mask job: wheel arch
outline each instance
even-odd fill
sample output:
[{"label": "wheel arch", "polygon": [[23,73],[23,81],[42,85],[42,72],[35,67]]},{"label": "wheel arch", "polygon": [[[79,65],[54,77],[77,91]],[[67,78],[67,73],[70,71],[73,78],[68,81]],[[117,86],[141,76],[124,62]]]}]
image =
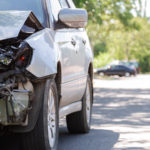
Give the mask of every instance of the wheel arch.
[{"label": "wheel arch", "polygon": [[91,80],[91,85],[92,83],[91,87],[92,85],[92,101],[94,98],[93,99],[94,95],[93,81],[94,75],[93,68],[93,64],[94,63],[90,62],[88,70],[88,76],[89,76]]},{"label": "wheel arch", "polygon": [[56,84],[59,96],[58,94],[58,98],[60,104],[61,94],[61,89],[62,75],[62,70],[61,63],[62,62],[58,61],[57,66],[57,73],[55,79]]},{"label": "wheel arch", "polygon": [[93,84],[93,65],[92,61],[89,65],[88,70],[88,75],[89,75],[92,82]]}]

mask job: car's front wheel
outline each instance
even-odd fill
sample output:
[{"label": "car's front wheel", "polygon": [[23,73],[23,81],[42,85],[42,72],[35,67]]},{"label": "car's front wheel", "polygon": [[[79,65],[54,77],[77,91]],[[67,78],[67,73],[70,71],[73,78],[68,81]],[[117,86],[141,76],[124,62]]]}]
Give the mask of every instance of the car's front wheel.
[{"label": "car's front wheel", "polygon": [[88,133],[90,129],[91,120],[92,106],[93,99],[92,92],[93,91],[92,87],[92,83],[90,77],[88,77],[87,81],[87,85],[84,96],[83,95],[82,104],[82,110],[78,112],[68,115],[66,119],[67,123],[67,126],[70,133]]},{"label": "car's front wheel", "polygon": [[22,149],[25,150],[55,150],[57,149],[58,137],[58,124],[59,120],[58,111],[58,101],[57,90],[56,85],[54,80],[48,80],[46,83],[44,93],[39,93],[43,95],[43,100],[39,116],[37,123],[34,129],[34,130],[29,133],[23,134],[22,141]]}]

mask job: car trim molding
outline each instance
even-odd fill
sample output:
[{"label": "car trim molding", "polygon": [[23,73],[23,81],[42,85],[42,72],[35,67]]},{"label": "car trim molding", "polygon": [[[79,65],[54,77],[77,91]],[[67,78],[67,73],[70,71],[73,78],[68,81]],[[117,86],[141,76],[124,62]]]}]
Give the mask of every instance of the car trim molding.
[{"label": "car trim molding", "polygon": [[59,117],[61,118],[69,114],[76,112],[81,111],[82,107],[82,102],[80,101],[78,102],[76,102],[66,106],[62,107],[59,112]]}]

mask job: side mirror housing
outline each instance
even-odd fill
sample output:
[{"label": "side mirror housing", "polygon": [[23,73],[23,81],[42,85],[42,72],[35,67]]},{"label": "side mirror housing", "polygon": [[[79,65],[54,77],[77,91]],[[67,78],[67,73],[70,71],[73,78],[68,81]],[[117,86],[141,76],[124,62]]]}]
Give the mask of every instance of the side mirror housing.
[{"label": "side mirror housing", "polygon": [[86,10],[82,9],[74,9],[67,8],[60,10],[59,15],[59,21],[66,25],[67,27],[76,28],[82,28],[86,27],[88,20],[88,15]]}]

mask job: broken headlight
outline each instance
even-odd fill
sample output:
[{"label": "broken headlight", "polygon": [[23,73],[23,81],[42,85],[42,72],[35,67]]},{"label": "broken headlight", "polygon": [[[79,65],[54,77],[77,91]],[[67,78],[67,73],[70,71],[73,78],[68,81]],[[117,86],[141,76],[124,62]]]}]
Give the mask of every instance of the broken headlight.
[{"label": "broken headlight", "polygon": [[0,71],[4,71],[8,69],[14,69],[16,67],[20,68],[24,68],[28,66],[29,65],[32,58],[32,53],[33,51],[31,47],[25,42],[21,42],[21,44],[13,44],[10,46],[4,46],[1,48],[0,46]]},{"label": "broken headlight", "polygon": [[15,66],[19,68],[23,68],[27,67],[30,63],[32,58],[32,54],[33,50],[32,49],[29,45],[30,44],[28,44],[24,42],[20,44],[18,53],[16,55],[15,62]]}]

